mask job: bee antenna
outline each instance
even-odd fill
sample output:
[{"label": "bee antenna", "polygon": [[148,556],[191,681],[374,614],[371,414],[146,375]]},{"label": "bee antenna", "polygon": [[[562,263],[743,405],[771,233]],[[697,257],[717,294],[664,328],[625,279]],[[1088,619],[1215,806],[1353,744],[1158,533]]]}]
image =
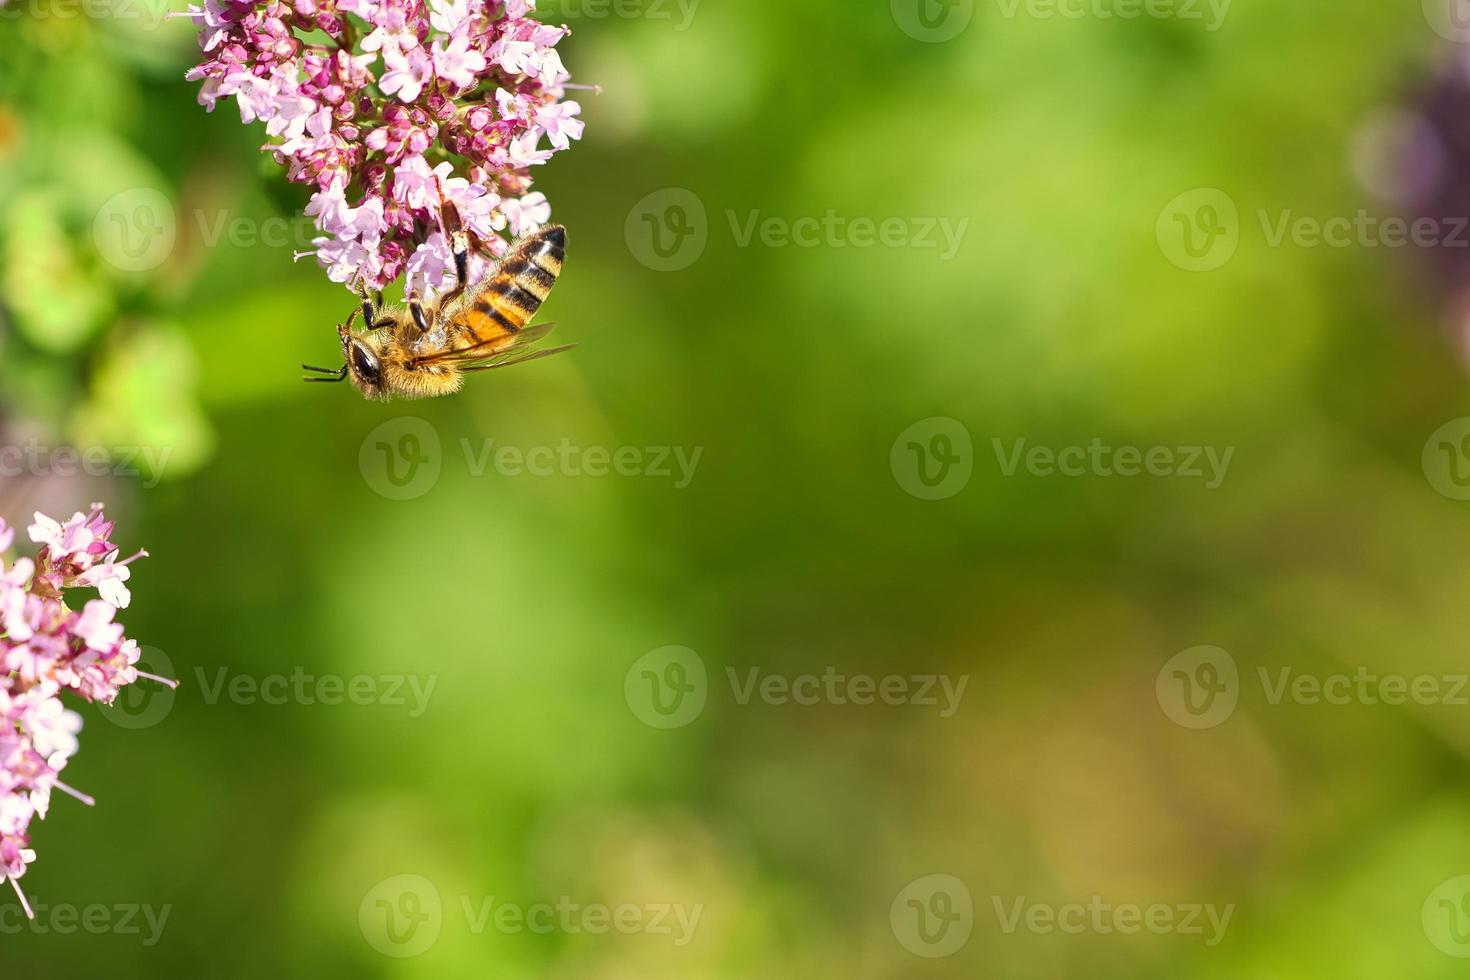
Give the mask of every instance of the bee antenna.
[{"label": "bee antenna", "polygon": [[346,364],[336,369],[326,368],[303,364],[302,370],[317,372],[328,377],[306,377],[301,380],[308,382],[315,382],[334,383],[346,380],[347,368]]}]

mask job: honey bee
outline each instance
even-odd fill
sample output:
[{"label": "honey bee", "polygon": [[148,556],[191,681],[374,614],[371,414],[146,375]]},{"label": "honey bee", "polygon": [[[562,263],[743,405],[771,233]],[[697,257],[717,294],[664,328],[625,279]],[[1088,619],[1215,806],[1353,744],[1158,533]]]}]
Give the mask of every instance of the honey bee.
[{"label": "honey bee", "polygon": [[[456,208],[441,197],[441,218],[453,252],[457,276],[456,285],[427,308],[411,296],[404,308],[375,304],[364,288],[359,290],[363,303],[337,328],[345,364],[335,369],[302,365],[303,369],[327,376],[303,379],[318,382],[348,381],[369,400],[420,399],[458,392],[467,374],[500,368],[563,352],[575,344],[549,349],[533,348],[555,325],[550,323],[527,326],[549,294],[563,267],[567,235],[563,226],[547,226],[518,239],[486,278],[468,287],[468,251],[472,242],[483,252],[483,245],[463,228]],[[368,330],[354,334],[352,326],[360,311]]]}]

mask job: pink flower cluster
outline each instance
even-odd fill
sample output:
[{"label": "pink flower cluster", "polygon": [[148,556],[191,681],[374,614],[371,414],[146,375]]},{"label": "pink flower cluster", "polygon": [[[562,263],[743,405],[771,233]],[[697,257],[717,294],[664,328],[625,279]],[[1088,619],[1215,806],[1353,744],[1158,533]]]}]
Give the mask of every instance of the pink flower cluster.
[{"label": "pink flower cluster", "polygon": [[[407,291],[420,296],[454,285],[454,262],[439,213],[440,194],[456,204],[466,229],[494,256],[506,252],[508,241],[549,221],[551,208],[543,194],[531,192],[531,170],[583,135],[579,103],[563,100],[570,78],[555,47],[570,31],[533,20],[535,0],[207,0],[191,8],[206,59],[186,76],[204,82],[198,100],[212,111],[219,97],[234,96],[243,122],[263,121],[270,141],[262,148],[287,167],[288,180],[315,185],[308,211],[322,232],[312,253],[334,281],[380,289],[407,272]],[[484,275],[485,266],[478,263],[470,275]]]},{"label": "pink flower cluster", "polygon": [[[60,694],[68,692],[90,702],[111,703],[121,688],[144,676],[170,685],[174,682],[138,672],[139,648],[113,619],[118,609],[128,606],[129,562],[147,554],[142,551],[121,562],[110,538],[113,528],[98,503],[88,514],[77,513],[63,524],[38,513],[27,534],[41,548],[34,559],[22,557],[8,564],[0,556],[0,878],[9,878],[26,911],[32,912],[17,882],[36,855],[28,846],[31,818],[45,818],[54,787],[91,805],[93,800],[60,782],[58,776],[77,749],[81,717],[64,707]],[[102,598],[87,601],[79,613],[67,607],[65,590],[94,587]],[[0,554],[10,550],[14,531],[0,519]]]}]

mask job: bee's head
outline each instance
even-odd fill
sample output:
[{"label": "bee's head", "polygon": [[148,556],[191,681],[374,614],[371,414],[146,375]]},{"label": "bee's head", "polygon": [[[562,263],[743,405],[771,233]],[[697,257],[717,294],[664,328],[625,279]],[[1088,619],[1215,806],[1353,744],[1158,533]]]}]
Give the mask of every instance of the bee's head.
[{"label": "bee's head", "polygon": [[354,386],[365,398],[378,399],[386,397],[383,386],[381,352],[381,341],[370,334],[355,335],[350,331],[350,320],[338,328],[341,343],[346,374]]},{"label": "bee's head", "polygon": [[381,341],[370,334],[355,335],[351,328],[357,313],[355,309],[345,322],[337,327],[344,361],[340,368],[325,368],[302,364],[303,369],[321,376],[308,377],[303,380],[318,382],[339,382],[350,379],[353,385],[365,398],[386,400],[382,375]]}]

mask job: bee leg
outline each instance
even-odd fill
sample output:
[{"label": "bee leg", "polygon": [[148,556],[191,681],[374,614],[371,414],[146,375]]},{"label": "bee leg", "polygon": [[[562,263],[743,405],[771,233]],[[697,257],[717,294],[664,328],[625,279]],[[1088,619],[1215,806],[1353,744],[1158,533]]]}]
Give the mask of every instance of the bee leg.
[{"label": "bee leg", "polygon": [[371,327],[377,320],[374,306],[369,291],[360,277],[354,281],[353,289],[361,299],[361,310],[364,322]]},{"label": "bee leg", "polygon": [[377,290],[375,299],[370,293],[363,282],[359,279],[354,288],[362,301],[360,309],[367,329],[372,330],[378,330],[394,326],[396,321],[388,317],[379,318],[384,306],[382,290]]},{"label": "bee leg", "polygon": [[417,299],[410,299],[408,304],[414,321],[420,332],[428,332],[429,326],[422,306]]},{"label": "bee leg", "polygon": [[[368,330],[375,331],[394,326],[396,321],[387,317],[377,319],[378,314],[381,310],[381,302],[375,311],[369,301],[365,299],[361,307],[365,325]],[[354,318],[358,311],[354,310]]]},{"label": "bee leg", "polygon": [[461,229],[451,238],[451,245],[458,281],[457,290],[462,292],[467,284],[468,276],[468,260],[469,238],[468,233]]},{"label": "bee leg", "polygon": [[468,284],[468,256],[471,235],[464,227],[461,217],[456,205],[444,196],[442,182],[438,182],[440,213],[442,229],[449,243],[455,265],[456,281],[455,287],[440,297],[439,305],[441,309],[464,293]]}]

